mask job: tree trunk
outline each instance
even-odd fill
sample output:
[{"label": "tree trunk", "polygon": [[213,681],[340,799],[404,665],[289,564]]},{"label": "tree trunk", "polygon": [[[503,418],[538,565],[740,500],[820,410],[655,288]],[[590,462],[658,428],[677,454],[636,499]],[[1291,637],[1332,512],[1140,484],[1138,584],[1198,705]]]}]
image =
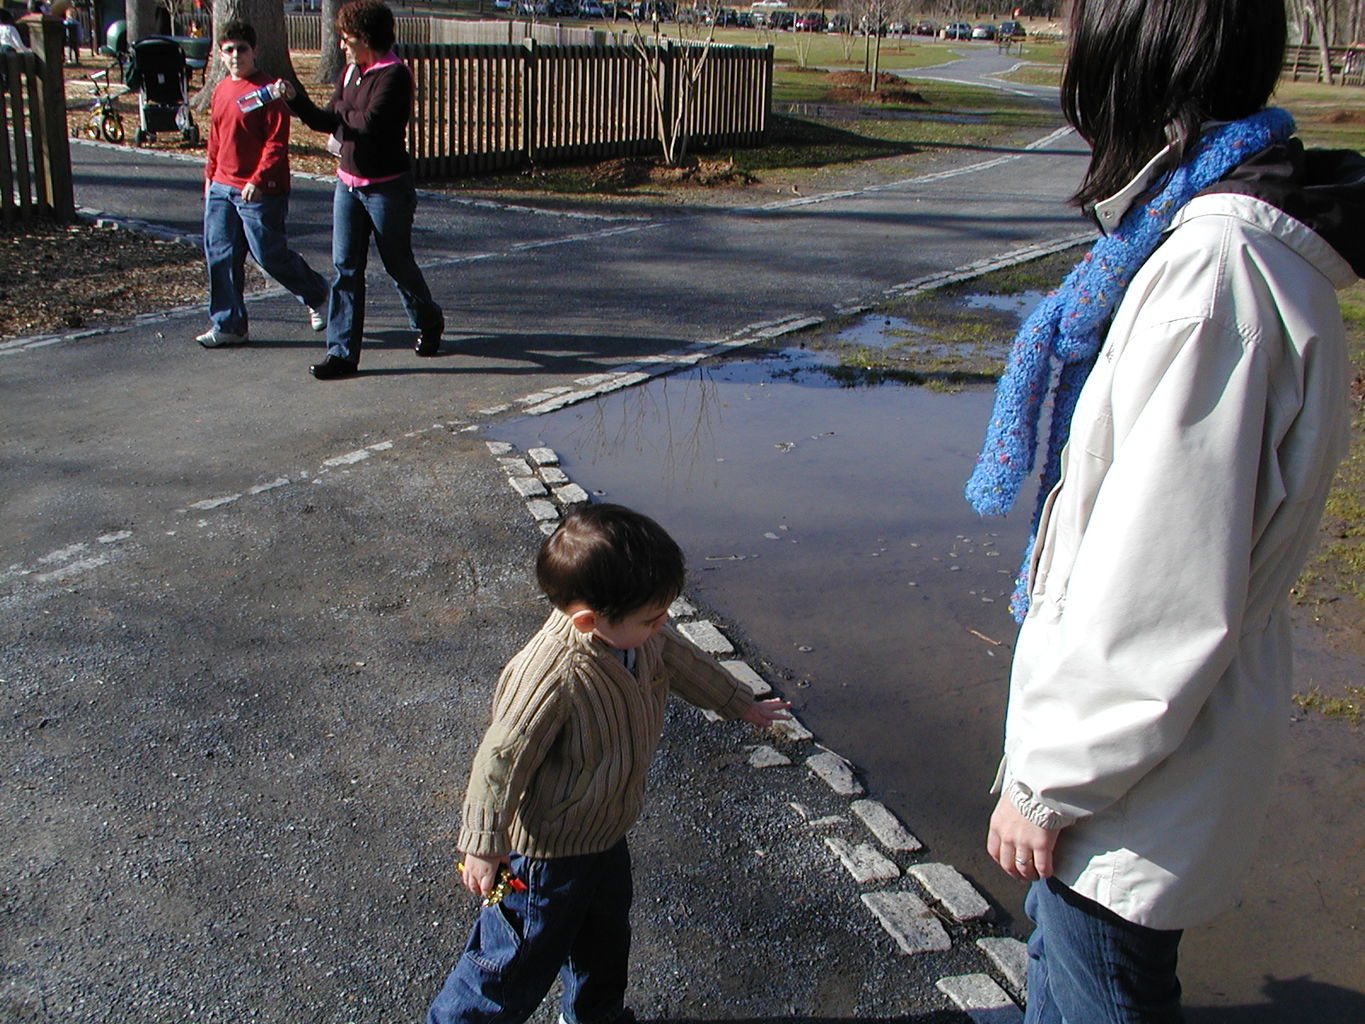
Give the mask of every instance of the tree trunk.
[{"label": "tree trunk", "polygon": [[127,42],[130,47],[135,42],[158,33],[156,14],[156,6],[153,0],[128,0],[126,7],[127,33]]},{"label": "tree trunk", "polygon": [[1317,41],[1321,66],[1321,80],[1329,85],[1335,84],[1331,68],[1329,42],[1320,5],[1320,0],[1304,0],[1305,11],[1312,24]]},{"label": "tree trunk", "polygon": [[[276,0],[213,0],[212,16],[215,44],[218,28],[232,20],[245,20],[253,26],[257,35],[256,66],[272,79],[278,77],[298,81],[288,49],[284,23],[283,4]],[[192,101],[193,110],[201,113],[208,110],[214,89],[226,74],[223,64],[217,57],[215,45],[214,55],[205,70],[204,86]]]},{"label": "tree trunk", "polygon": [[336,28],[336,18],[341,5],[341,0],[322,0],[321,9],[322,30],[319,67],[317,79],[319,83],[335,84],[345,67],[345,57],[339,45],[340,40]]}]

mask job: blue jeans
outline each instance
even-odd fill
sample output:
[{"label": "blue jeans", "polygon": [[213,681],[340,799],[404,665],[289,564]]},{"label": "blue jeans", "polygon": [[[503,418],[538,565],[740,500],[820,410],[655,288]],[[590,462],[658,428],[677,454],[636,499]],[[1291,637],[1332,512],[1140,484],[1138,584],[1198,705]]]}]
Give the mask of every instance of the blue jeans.
[{"label": "blue jeans", "polygon": [[333,220],[333,261],[336,271],[328,313],[327,342],[329,355],[358,364],[364,326],[365,276],[372,233],[385,270],[395,284],[413,329],[439,334],[444,324],[442,309],[433,301],[430,290],[412,252],[412,228],[417,198],[410,174],[400,178],[369,186],[352,188],[338,181],[334,195]]},{"label": "blue jeans", "polygon": [[479,912],[465,949],[430,1008],[427,1024],[520,1024],[533,1014],[558,974],[563,979],[562,1014],[570,1024],[609,1024],[623,1011],[630,941],[629,910],[632,898],[630,858],[625,838],[609,850],[596,854],[541,860],[512,855],[512,873],[527,883],[526,893],[510,892],[502,902]]},{"label": "blue jeans", "polygon": [[1036,926],[1029,940],[1028,995],[1025,1024],[1181,1024],[1180,985],[1176,975],[1178,946],[1183,932],[1151,929],[1125,920],[1053,879],[1034,881],[1026,897],[1025,911]]},{"label": "blue jeans", "polygon": [[210,299],[210,317],[215,330],[243,336],[248,333],[248,320],[243,298],[245,258],[248,252],[261,268],[308,307],[321,309],[326,305],[329,291],[326,280],[309,266],[302,256],[288,248],[285,224],[288,208],[288,195],[261,196],[249,203],[243,200],[239,189],[213,181],[205,198],[204,217],[204,248],[209,277]]}]

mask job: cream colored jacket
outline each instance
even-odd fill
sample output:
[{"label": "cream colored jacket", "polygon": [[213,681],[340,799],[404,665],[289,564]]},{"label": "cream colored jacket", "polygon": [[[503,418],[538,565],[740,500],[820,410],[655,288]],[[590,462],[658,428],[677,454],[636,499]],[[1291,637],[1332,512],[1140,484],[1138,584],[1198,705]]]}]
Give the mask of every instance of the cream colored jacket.
[{"label": "cream colored jacket", "polygon": [[[1317,234],[1268,203],[1244,195],[1213,194],[1192,199],[1122,298],[1096,366],[1079,397],[1059,484],[1045,504],[1031,577],[1031,608],[1019,635],[1010,688],[1002,782],[1024,816],[1046,827],[1065,825],[1056,849],[1059,880],[1131,921],[1166,930],[1196,925],[1230,905],[1255,853],[1290,713],[1291,673],[1287,595],[1306,557],[1348,432],[1347,376],[1342,323],[1335,291],[1356,279],[1348,264]],[[1098,211],[1113,224],[1140,188],[1134,187]]]}]

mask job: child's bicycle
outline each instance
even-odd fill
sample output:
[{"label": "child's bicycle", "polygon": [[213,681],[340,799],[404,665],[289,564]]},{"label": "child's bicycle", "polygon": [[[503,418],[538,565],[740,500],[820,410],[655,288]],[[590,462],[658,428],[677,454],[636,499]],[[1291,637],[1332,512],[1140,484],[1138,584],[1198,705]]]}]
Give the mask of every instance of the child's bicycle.
[{"label": "child's bicycle", "polygon": [[91,139],[103,138],[110,143],[123,143],[125,135],[122,117],[108,83],[107,78],[110,68],[87,76],[94,85],[95,97],[90,109],[89,118],[83,129],[86,136]]}]

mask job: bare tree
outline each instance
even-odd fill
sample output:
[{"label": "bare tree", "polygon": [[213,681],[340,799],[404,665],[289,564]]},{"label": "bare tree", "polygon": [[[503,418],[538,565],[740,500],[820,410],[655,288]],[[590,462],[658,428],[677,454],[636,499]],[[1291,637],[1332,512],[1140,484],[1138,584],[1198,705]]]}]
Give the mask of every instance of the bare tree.
[{"label": "bare tree", "polygon": [[1330,40],[1323,14],[1323,3],[1319,0],[1297,0],[1302,11],[1305,22],[1311,29],[1316,41],[1319,51],[1322,80],[1327,84],[1334,84],[1334,79],[1329,50]]},{"label": "bare tree", "polygon": [[158,33],[157,16],[158,4],[153,0],[128,0],[126,7],[127,39],[129,47],[135,42]]},{"label": "bare tree", "polygon": [[336,27],[336,21],[342,0],[321,0],[321,45],[317,79],[319,83],[335,83],[344,69],[345,59],[339,45],[340,40]]},{"label": "bare tree", "polygon": [[665,163],[672,167],[681,166],[686,157],[690,134],[690,122],[697,87],[714,41],[715,26],[713,21],[703,36],[700,29],[706,29],[699,4],[693,4],[691,20],[678,22],[679,43],[666,38],[662,30],[662,21],[655,12],[647,29],[641,20],[632,21],[631,45],[642,61],[649,79],[656,135],[661,146]]}]

